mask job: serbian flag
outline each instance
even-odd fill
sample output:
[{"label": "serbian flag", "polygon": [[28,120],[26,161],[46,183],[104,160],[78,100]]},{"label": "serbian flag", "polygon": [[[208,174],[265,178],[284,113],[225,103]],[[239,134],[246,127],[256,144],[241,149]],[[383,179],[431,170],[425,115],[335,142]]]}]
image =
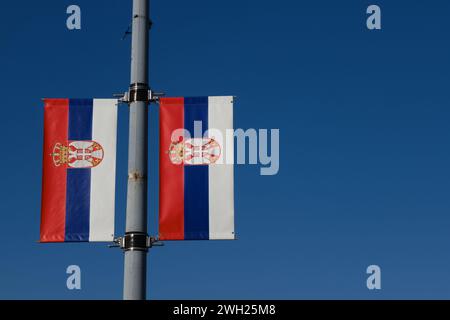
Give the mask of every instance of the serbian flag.
[{"label": "serbian flag", "polygon": [[40,242],[63,242],[112,241],[114,236],[115,182],[117,115],[117,99],[44,99],[45,103],[44,112],[44,131],[43,166]]},{"label": "serbian flag", "polygon": [[191,240],[234,239],[234,215],[233,170],[234,148],[233,137],[233,97],[164,98],[160,98],[160,182],[159,211],[159,240]]}]

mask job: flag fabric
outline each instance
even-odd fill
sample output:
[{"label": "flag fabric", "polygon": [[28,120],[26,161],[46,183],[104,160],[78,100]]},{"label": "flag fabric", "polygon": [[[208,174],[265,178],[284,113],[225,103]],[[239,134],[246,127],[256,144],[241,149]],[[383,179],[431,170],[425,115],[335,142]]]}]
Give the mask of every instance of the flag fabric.
[{"label": "flag fabric", "polygon": [[44,99],[44,142],[40,242],[61,242],[112,241],[114,236],[115,182],[117,121],[117,99]]},{"label": "flag fabric", "polygon": [[233,161],[234,157],[233,128],[233,97],[164,98],[160,98],[160,184],[159,207],[159,240],[198,240],[235,239],[234,226]]}]

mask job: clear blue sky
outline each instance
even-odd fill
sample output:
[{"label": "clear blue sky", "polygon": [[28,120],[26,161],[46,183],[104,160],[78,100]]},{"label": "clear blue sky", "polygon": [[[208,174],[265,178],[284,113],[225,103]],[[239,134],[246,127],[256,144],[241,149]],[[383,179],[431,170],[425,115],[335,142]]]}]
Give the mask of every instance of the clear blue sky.
[{"label": "clear blue sky", "polygon": [[[281,160],[279,175],[270,177],[260,176],[258,166],[237,166],[235,173],[237,242],[172,242],[151,251],[149,257],[148,297],[152,299],[243,298],[265,299],[344,298],[450,298],[450,48],[448,16],[450,5],[449,1],[359,1],[175,0],[171,1],[153,0],[150,75],[152,87],[171,96],[236,95],[235,126],[241,128],[280,128]],[[129,82],[130,40],[120,40],[131,19],[131,0],[92,1],[47,1],[0,1],[0,78],[2,115],[0,122],[2,141],[0,200],[0,298],[120,299],[122,295],[123,253],[102,244],[38,244],[39,232],[43,118],[42,97],[110,97],[127,89]],[[120,108],[116,234],[123,233],[126,190],[128,117],[126,105]],[[157,107],[152,105],[150,115],[150,152],[149,229],[155,234],[157,218]],[[382,8],[382,31],[366,30],[366,7],[374,2]],[[82,268],[82,291],[67,291],[65,268],[75,263]],[[66,6],[77,3],[82,9],[82,31],[66,30]],[[367,291],[365,269],[372,263],[382,268],[382,291]]]}]

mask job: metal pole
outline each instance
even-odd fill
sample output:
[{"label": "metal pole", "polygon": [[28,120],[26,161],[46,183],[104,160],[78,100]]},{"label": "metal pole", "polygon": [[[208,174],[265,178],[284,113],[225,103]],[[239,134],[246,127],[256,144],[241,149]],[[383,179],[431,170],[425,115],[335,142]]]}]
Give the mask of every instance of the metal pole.
[{"label": "metal pole", "polygon": [[147,159],[148,107],[149,100],[148,93],[148,41],[149,19],[149,0],[133,0],[132,42],[131,57],[131,82],[129,94],[130,104],[128,175],[127,203],[126,216],[126,232],[125,241],[129,240],[130,245],[125,248],[124,259],[124,284],[123,299],[128,300],[141,300],[146,299],[146,268],[147,248],[143,245],[135,245],[147,235]]}]

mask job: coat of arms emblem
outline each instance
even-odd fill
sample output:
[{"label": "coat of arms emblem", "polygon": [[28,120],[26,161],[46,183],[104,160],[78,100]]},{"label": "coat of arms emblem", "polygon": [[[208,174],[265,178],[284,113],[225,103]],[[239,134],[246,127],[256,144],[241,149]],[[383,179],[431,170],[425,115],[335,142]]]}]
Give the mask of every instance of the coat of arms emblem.
[{"label": "coat of arms emblem", "polygon": [[169,148],[169,155],[170,161],[174,164],[197,165],[207,165],[216,163],[221,154],[221,148],[218,142],[213,138],[193,138],[184,140],[177,142],[172,141],[172,142]]},{"label": "coat of arms emblem", "polygon": [[66,144],[58,143],[54,145],[51,155],[55,166],[65,166],[68,168],[92,168],[98,166],[101,162],[104,156],[104,151],[101,145],[95,141],[70,141]]}]

